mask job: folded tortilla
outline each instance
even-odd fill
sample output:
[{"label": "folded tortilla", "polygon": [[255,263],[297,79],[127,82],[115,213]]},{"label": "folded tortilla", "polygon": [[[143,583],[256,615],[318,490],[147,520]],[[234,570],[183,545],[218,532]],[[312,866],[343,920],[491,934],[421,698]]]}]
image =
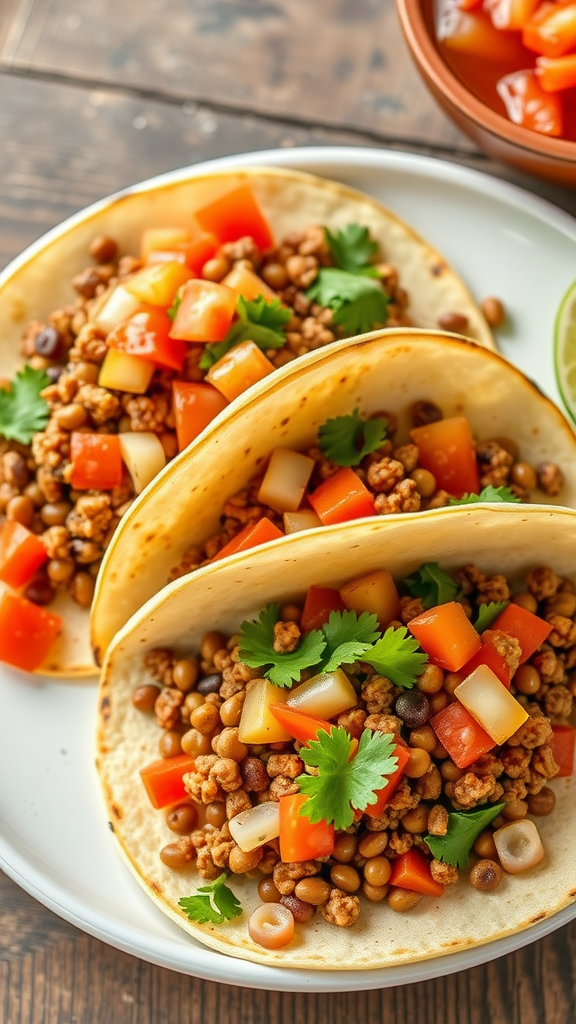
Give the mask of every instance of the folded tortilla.
[{"label": "folded tortilla", "polygon": [[[298,171],[264,167],[197,175],[189,171],[145,182],[92,206],[51,231],[17,258],[0,276],[0,377],[12,378],[22,362],[18,342],[28,321],[45,319],[51,311],[75,301],[71,278],[86,266],[88,245],[95,235],[104,234],[117,239],[122,253],[139,253],[142,229],[149,227],[181,226],[194,210],[243,183],[249,183],[277,239],[320,222],[334,230],[355,222],[369,227],[372,238],[379,244],[381,258],[398,268],[401,286],[409,292],[408,314],[417,327],[435,327],[442,313],[458,311],[468,318],[467,334],[486,348],[495,348],[489,327],[464,282],[436,250],[393,213],[368,196],[341,184]],[[91,675],[96,672],[89,638],[88,615],[62,590],[52,608],[65,619],[66,627],[40,670],[43,674],[73,676]],[[245,400],[243,395],[232,407],[239,407]]]},{"label": "folded tortilla", "polygon": [[[96,656],[100,660],[114,634],[143,603],[162,587],[188,547],[204,541],[218,530],[225,501],[248,483],[278,446],[304,450],[316,442],[318,429],[328,418],[350,413],[358,406],[363,416],[381,410],[398,415],[398,444],[408,440],[409,408],[415,400],[428,399],[437,404],[445,416],[466,414],[474,436],[482,439],[505,436],[517,441],[523,459],[534,465],[549,459],[560,465],[566,482],[557,498],[542,497],[542,501],[576,507],[576,435],[559,410],[522,373],[497,354],[466,341],[437,332],[394,329],[336,343],[289,365],[266,385],[256,387],[242,403],[232,407],[158,476],[127,512],[108,549],[99,574],[92,615],[92,635]],[[415,529],[429,512],[406,513]]]},{"label": "folded tortilla", "polygon": [[232,635],[245,618],[254,618],[269,601],[302,600],[310,584],[332,587],[377,568],[387,568],[398,579],[416,570],[425,561],[437,561],[448,571],[471,561],[488,574],[501,573],[521,586],[526,573],[542,563],[576,581],[576,512],[539,505],[492,505],[433,510],[418,526],[408,517],[360,521],[289,536],[284,541],[231,557],[174,582],[145,606],[117,636],[104,664],[99,695],[97,760],[109,821],[119,850],[138,881],[159,908],[196,939],[221,952],[263,964],[305,969],[351,970],[394,966],[463,950],[520,931],[552,915],[576,899],[576,862],[573,855],[576,776],[551,781],[557,801],[552,815],[535,819],[547,855],[537,867],[517,876],[505,874],[495,893],[480,893],[463,878],[438,900],[426,897],[408,914],[396,914],[385,905],[363,901],[361,916],[352,928],[342,929],[326,923],[318,913],[309,924],[298,925],[291,945],[279,950],[265,950],[250,939],[247,928],[249,915],[260,902],[256,881],[232,875],[228,882],[245,909],[241,917],[222,925],[191,923],[178,907],[178,900],[205,884],[193,867],[174,872],[160,862],[159,849],[174,838],[165,823],[163,812],[152,809],[139,776],[139,769],[158,758],[158,727],[153,718],[135,710],[130,699],[133,688],[149,680],[142,661],[147,651],[159,646],[172,648],[183,655],[197,652],[204,632],[215,629]]}]

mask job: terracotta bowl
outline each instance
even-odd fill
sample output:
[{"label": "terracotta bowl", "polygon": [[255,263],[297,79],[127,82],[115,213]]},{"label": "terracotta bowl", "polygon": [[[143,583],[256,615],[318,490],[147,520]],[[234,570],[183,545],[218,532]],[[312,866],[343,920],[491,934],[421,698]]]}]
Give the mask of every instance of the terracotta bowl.
[{"label": "terracotta bowl", "polygon": [[475,97],[462,83],[445,63],[435,44],[434,38],[431,0],[395,0],[401,24],[407,43],[417,67],[426,84],[448,116],[490,157],[507,163],[525,172],[560,184],[576,186],[576,142],[545,136],[514,124]]}]

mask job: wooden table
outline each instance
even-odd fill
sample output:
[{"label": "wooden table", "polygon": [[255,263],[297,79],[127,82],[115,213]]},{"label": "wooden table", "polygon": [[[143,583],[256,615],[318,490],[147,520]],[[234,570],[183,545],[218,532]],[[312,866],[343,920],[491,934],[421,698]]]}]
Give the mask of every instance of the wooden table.
[{"label": "wooden table", "polygon": [[[487,160],[445,119],[426,92],[411,63],[396,22],[394,0],[150,0],[3,0],[0,27],[0,265],[54,224],[89,203],[121,187],[163,171],[223,155],[275,147],[340,144],[395,148],[445,158],[509,179],[576,214],[576,192],[535,181]],[[567,1024],[576,1017],[576,922],[519,952],[467,972],[407,987],[349,995],[290,995],[246,990],[196,980],[141,962],[83,934],[48,911],[0,873],[0,1024],[198,1024],[329,1021],[336,1024],[368,1019],[401,1024]]]}]

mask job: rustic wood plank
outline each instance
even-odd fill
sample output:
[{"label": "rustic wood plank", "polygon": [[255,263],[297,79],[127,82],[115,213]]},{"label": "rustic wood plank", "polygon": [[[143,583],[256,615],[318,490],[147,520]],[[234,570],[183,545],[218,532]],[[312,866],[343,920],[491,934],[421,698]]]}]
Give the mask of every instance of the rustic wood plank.
[{"label": "rustic wood plank", "polygon": [[269,993],[204,982],[145,963],[83,934],[54,916],[0,873],[0,1020],[6,1024],[157,1024],[161,1021],[185,1021],[189,1024],[271,1024],[349,1024],[354,1020],[374,1020],[389,1024],[530,1024],[569,1024],[576,1000],[576,922],[519,952],[466,972],[413,985],[361,993],[315,994]]},{"label": "rustic wood plank", "polygon": [[392,0],[316,0],[312,6],[308,0],[172,0],[168,8],[159,0],[137,5],[128,0],[25,0],[15,18],[1,55],[4,66],[49,71],[77,78],[140,88],[210,103],[344,129],[374,132],[394,141],[417,140],[425,144],[440,144],[474,150],[472,143],[463,140],[426,91],[407,56]]}]

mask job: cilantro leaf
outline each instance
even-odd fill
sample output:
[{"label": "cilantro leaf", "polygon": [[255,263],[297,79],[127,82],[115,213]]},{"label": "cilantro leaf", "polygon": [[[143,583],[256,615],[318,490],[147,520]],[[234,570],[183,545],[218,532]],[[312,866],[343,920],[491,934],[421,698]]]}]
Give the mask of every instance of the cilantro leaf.
[{"label": "cilantro leaf", "polygon": [[521,499],[516,496],[510,488],[504,486],[496,487],[489,485],[482,489],[481,494],[470,493],[464,494],[460,499],[452,498],[449,499],[449,505],[465,505],[483,502],[507,502],[520,503]]},{"label": "cilantro leaf", "polygon": [[448,829],[446,834],[442,836],[425,835],[424,840],[435,858],[456,867],[463,868],[466,864],[470,852],[475,841],[480,834],[497,816],[504,807],[504,803],[494,805],[469,812],[450,812],[448,818]]},{"label": "cilantro leaf", "polygon": [[380,636],[380,632],[376,615],[364,611],[359,617],[354,610],[346,610],[342,612],[335,611],[331,612],[327,623],[322,626],[322,631],[326,639],[326,647],[323,657],[322,671],[328,672],[333,671],[342,664],[350,664],[360,658]]},{"label": "cilantro leaf", "polygon": [[395,746],[392,735],[365,730],[361,736],[357,752],[350,761],[353,740],[343,727],[332,726],[330,733],[319,731],[317,740],[309,741],[308,746],[301,749],[300,754],[306,765],[318,769],[318,775],[301,775],[297,780],[301,792],[309,797],[300,810],[313,824],[324,819],[338,830],[347,828],[353,823],[354,809],[363,810],[375,801],[376,794],[384,785],[387,777],[393,773],[397,766],[397,757],[391,756]]},{"label": "cilantro leaf", "polygon": [[352,414],[337,417],[327,420],[320,428],[318,434],[318,443],[325,456],[332,461],[341,466],[351,466],[358,465],[364,457],[377,449],[382,443],[386,434],[387,420],[380,418],[363,420],[357,407]]},{"label": "cilantro leaf", "polygon": [[166,310],[167,314],[170,319],[174,322],[179,307],[182,301],[182,297],[177,294],[174,299],[171,307]]},{"label": "cilantro leaf", "polygon": [[232,325],[223,341],[207,344],[199,362],[199,368],[208,369],[233,347],[243,341],[251,340],[263,351],[280,348],[285,344],[286,338],[284,329],[292,315],[289,309],[281,304],[280,299],[268,301],[261,295],[254,300],[245,300],[242,296],[238,297],[236,309],[238,318]]},{"label": "cilantro leaf", "polygon": [[196,895],[180,898],[178,904],[190,920],[200,923],[212,923],[219,924],[237,917],[243,913],[241,903],[229,887],[225,885],[227,875],[223,873],[212,882],[198,889]]},{"label": "cilantro leaf", "polygon": [[362,661],[366,662],[391,681],[394,685],[405,688],[412,688],[428,660],[427,655],[421,651],[417,642],[413,637],[408,635],[408,629],[403,626],[397,628],[389,627],[381,638],[374,644],[370,650],[362,655]]},{"label": "cilantro leaf", "polygon": [[356,223],[352,223],[334,233],[325,227],[325,235],[335,266],[340,269],[354,273],[365,268],[376,254],[378,249],[377,243],[371,240],[367,228]]},{"label": "cilantro leaf", "polygon": [[275,685],[282,688],[289,687],[298,679],[302,670],[318,664],[326,647],[326,642],[321,631],[313,630],[304,636],[298,648],[290,653],[279,653],[274,650],[274,626],[280,617],[280,605],[271,603],[261,613],[257,621],[246,621],[242,623],[238,639],[240,659],[248,666],[254,668],[262,668],[269,666],[263,674]]},{"label": "cilantro leaf", "polygon": [[333,267],[321,267],[316,279],[306,293],[309,298],[323,306],[333,309],[333,322],[343,328],[345,332],[351,335],[364,333],[372,329],[377,325],[384,326],[387,319],[387,309],[390,299],[380,283],[364,273],[353,273]]},{"label": "cilantro leaf", "polygon": [[49,405],[40,396],[40,392],[51,383],[46,371],[33,369],[27,364],[23,369],[17,373],[11,384],[10,390],[0,389],[0,434],[5,438],[25,445],[30,443],[34,434],[44,429],[48,422],[50,415]]},{"label": "cilantro leaf", "polygon": [[416,572],[404,578],[405,585],[412,596],[421,598],[424,609],[431,608],[452,601],[458,593],[459,589],[458,585],[448,573],[441,569],[437,562],[424,563]]},{"label": "cilantro leaf", "polygon": [[474,625],[477,632],[480,633],[489,628],[501,612],[507,607],[510,602],[506,600],[499,602],[489,602],[479,606],[478,616]]}]

